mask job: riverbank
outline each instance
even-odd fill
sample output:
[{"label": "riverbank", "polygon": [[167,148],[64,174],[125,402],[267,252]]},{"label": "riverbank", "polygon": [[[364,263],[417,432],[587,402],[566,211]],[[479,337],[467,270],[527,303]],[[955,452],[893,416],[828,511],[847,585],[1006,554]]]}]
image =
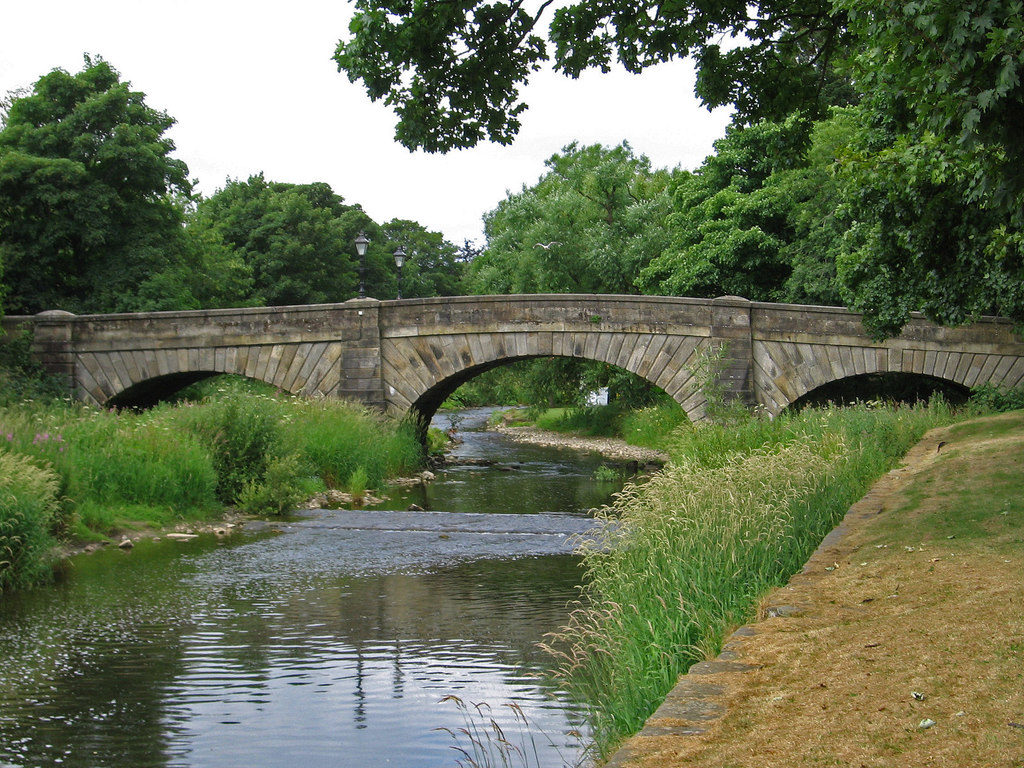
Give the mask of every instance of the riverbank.
[{"label": "riverbank", "polygon": [[834,764],[874,767],[905,765],[1019,765],[1024,754],[1024,465],[1024,413],[1017,412],[933,430],[908,453],[902,465],[880,479],[817,550],[800,573],[763,600],[760,620],[735,632],[719,657],[693,666],[647,722],[606,764],[615,768],[675,768],[679,766],[778,766]]},{"label": "riverbank", "polygon": [[660,465],[666,464],[670,457],[666,452],[630,445],[623,440],[615,438],[600,438],[584,437],[542,430],[535,427],[496,425],[492,429],[517,441],[577,450],[593,451],[613,460]]},{"label": "riverbank", "polygon": [[51,554],[86,550],[91,542],[130,546],[129,540],[170,528],[174,532],[230,530],[230,521],[222,519],[226,507],[257,516],[287,513],[315,493],[339,487],[357,496],[391,478],[419,470],[423,451],[413,426],[342,401],[312,400],[252,391],[242,383],[227,382],[197,402],[163,404],[144,412],[103,410],[61,401],[27,402],[0,408],[1,459],[0,550],[9,553],[0,560],[0,592],[32,586],[50,578]]}]

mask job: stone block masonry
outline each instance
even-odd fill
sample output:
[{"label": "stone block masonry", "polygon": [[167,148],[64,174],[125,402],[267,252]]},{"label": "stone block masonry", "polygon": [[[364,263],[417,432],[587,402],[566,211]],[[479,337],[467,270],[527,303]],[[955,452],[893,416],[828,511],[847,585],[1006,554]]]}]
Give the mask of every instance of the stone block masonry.
[{"label": "stone block masonry", "polygon": [[916,316],[899,337],[878,344],[865,334],[858,315],[841,308],[757,303],[733,296],[710,300],[652,296],[546,294],[542,295],[467,296],[391,301],[360,299],[326,305],[80,316],[53,310],[31,317],[4,317],[4,329],[33,328],[35,355],[49,371],[61,377],[74,397],[88,403],[146,402],[204,376],[227,372],[261,380],[286,391],[313,397],[344,397],[402,416],[411,411],[428,419],[450,393],[480,372],[517,360],[554,356],[582,357],[623,368],[658,386],[679,402],[694,422],[705,418],[706,400],[695,372],[708,350],[724,350],[716,371],[718,388],[729,399],[759,405],[773,415],[821,385],[856,375],[893,372],[930,376],[971,388],[985,383],[1012,387],[1024,381],[1024,344],[1007,321],[991,318],[965,328],[942,328]]}]

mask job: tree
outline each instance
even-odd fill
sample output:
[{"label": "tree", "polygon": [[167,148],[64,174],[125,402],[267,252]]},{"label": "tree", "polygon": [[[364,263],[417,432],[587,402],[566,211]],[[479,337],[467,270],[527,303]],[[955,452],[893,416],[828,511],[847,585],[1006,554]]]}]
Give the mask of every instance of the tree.
[{"label": "tree", "polygon": [[761,122],[746,128],[732,126],[725,137],[714,144],[716,151],[695,174],[681,174],[673,183],[673,212],[667,219],[671,244],[642,271],[638,283],[650,292],[701,297],[740,295],[753,300],[768,301],[779,300],[791,269],[780,252],[792,236],[788,218],[795,202],[789,194],[769,185],[769,180],[778,172],[802,166],[809,128],[808,122],[795,116],[784,123]]},{"label": "tree", "polygon": [[324,183],[298,185],[266,181],[261,173],[244,181],[232,180],[210,197],[199,202],[188,228],[211,242],[221,244],[236,253],[253,277],[252,298],[257,304],[274,305],[305,304],[341,301],[356,295],[358,271],[352,244],[357,233],[368,224],[369,218],[357,207],[349,206]]},{"label": "tree", "polygon": [[58,308],[76,312],[114,311],[130,305],[138,287],[150,276],[170,266],[170,254],[178,252],[183,212],[174,196],[188,197],[191,191],[185,163],[171,157],[173,142],[164,136],[174,119],[145,105],[144,94],[133,90],[107,62],[86,56],[83,70],[75,75],[57,69],[37,80],[30,94],[12,99],[0,132],[0,255],[5,266],[8,311],[29,313]]},{"label": "tree", "polygon": [[916,309],[940,324],[958,325],[987,313],[1000,314],[1024,325],[1024,143],[1020,139],[1024,113],[1024,15],[1021,0],[904,0],[879,5],[865,0],[837,0],[837,6],[850,17],[852,31],[867,44],[853,63],[867,96],[861,108],[862,126],[846,168],[849,183],[848,212],[855,224],[846,237],[838,268],[847,304],[865,313],[867,326],[877,336],[896,335]]},{"label": "tree", "polygon": [[138,288],[132,300],[122,308],[127,311],[189,310],[240,307],[258,305],[254,295],[254,282],[251,269],[236,251],[221,241],[210,229],[195,224],[196,215],[195,206],[189,206],[185,214],[185,223],[177,252],[166,267],[148,276]]},{"label": "tree", "polygon": [[370,97],[393,107],[399,118],[395,139],[410,149],[420,148],[433,152],[474,145],[485,139],[508,145],[517,134],[525,105],[518,89],[549,59],[549,48],[553,46],[555,68],[573,78],[589,67],[607,71],[615,60],[632,73],[667,60],[692,56],[698,65],[697,94],[708,107],[733,104],[743,122],[782,117],[799,107],[814,116],[830,104],[845,103],[854,95],[833,66],[849,42],[844,13],[834,13],[830,0],[764,0],[754,6],[745,0],[707,0],[673,3],[662,0],[584,0],[554,9],[545,41],[538,28],[554,0],[543,0],[535,13],[527,12],[522,1],[467,0],[463,3],[396,0],[356,0],[356,12],[350,24],[351,39],[340,42],[334,58],[352,82],[362,81]]},{"label": "tree", "polygon": [[662,224],[669,209],[668,187],[671,173],[652,169],[648,158],[634,154],[627,142],[611,149],[596,145],[581,147],[574,142],[546,161],[549,171],[532,187],[507,196],[496,209],[485,215],[486,249],[470,264],[469,290],[479,293],[575,292],[580,293],[636,293],[636,274],[665,245]]},{"label": "tree", "polygon": [[[416,222],[394,218],[380,227],[380,234],[386,241],[385,248],[389,248],[392,254],[400,246],[406,251],[407,257],[402,273],[402,293],[404,298],[447,296],[459,295],[462,291],[462,284],[465,262],[458,248],[439,233],[431,232]],[[380,298],[397,295],[397,285],[394,293],[388,292]]]},{"label": "tree", "polygon": [[695,173],[678,174],[672,185],[673,212],[665,219],[670,243],[642,272],[637,283],[647,292],[700,297],[739,295],[755,300],[826,304],[841,303],[834,265],[841,241],[849,223],[840,208],[845,186],[835,167],[856,127],[857,116],[848,108],[834,110],[831,118],[813,124],[796,114],[779,123],[763,121],[748,127],[731,126],[724,138],[715,143],[715,151]]},{"label": "tree", "polygon": [[[609,148],[598,145],[584,146],[572,143],[546,161],[549,170],[534,186],[510,195],[485,217],[486,248],[470,262],[466,286],[476,293],[637,293],[635,281],[638,271],[666,246],[664,222],[670,208],[669,186],[672,174],[664,170],[653,170],[647,157],[636,155],[627,143]],[[651,386],[612,366],[576,359],[545,359],[522,364],[517,375],[518,385],[532,402],[584,404],[587,393],[605,385],[634,404],[652,402]]]}]

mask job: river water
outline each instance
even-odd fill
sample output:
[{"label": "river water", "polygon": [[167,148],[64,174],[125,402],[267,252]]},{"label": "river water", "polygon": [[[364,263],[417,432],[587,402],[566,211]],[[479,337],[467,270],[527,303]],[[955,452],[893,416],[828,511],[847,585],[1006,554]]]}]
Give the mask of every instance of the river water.
[{"label": "river water", "polygon": [[[599,457],[513,443],[497,434],[475,431],[487,413],[467,412],[456,457],[466,460],[496,459],[498,466],[450,465],[428,486],[394,491],[381,509],[370,511],[310,511],[276,524],[254,525],[224,541],[205,536],[186,542],[141,542],[131,551],[110,550],[76,558],[65,580],[55,586],[2,597],[0,612],[0,766],[179,767],[453,766],[473,745],[458,728],[485,728],[491,716],[528,756],[512,765],[571,766],[581,755],[582,708],[541,674],[547,661],[535,644],[566,620],[580,576],[570,539],[590,525],[586,510],[605,502],[618,487],[592,480]],[[472,705],[469,719],[450,696]],[[519,709],[529,725],[516,726]],[[425,511],[402,512],[415,502]]]}]

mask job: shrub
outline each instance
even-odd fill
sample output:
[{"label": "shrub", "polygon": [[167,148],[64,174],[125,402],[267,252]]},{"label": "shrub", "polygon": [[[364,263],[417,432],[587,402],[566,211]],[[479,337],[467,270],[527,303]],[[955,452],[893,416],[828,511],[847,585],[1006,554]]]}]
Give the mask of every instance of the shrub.
[{"label": "shrub", "polygon": [[56,400],[68,396],[66,388],[58,378],[48,373],[31,354],[32,338],[32,331],[26,331],[0,340],[0,403],[5,405],[27,399]]},{"label": "shrub", "polygon": [[999,387],[992,385],[985,385],[971,389],[970,402],[981,410],[989,412],[1003,412],[1024,409],[1024,387],[1019,386],[1014,388]]},{"label": "shrub", "polygon": [[272,514],[279,515],[296,509],[306,495],[306,491],[300,480],[300,461],[296,455],[292,454],[287,456],[274,458],[267,462],[265,475],[262,481],[250,480],[242,489],[238,498],[238,505],[241,510],[250,514]]},{"label": "shrub", "polygon": [[210,453],[217,479],[216,496],[223,504],[232,504],[237,501],[241,492],[248,484],[261,481],[271,458],[280,453],[280,424],[282,417],[281,404],[270,397],[254,396],[238,390],[229,390],[208,398],[199,405],[177,411],[175,421],[197,436]]}]

